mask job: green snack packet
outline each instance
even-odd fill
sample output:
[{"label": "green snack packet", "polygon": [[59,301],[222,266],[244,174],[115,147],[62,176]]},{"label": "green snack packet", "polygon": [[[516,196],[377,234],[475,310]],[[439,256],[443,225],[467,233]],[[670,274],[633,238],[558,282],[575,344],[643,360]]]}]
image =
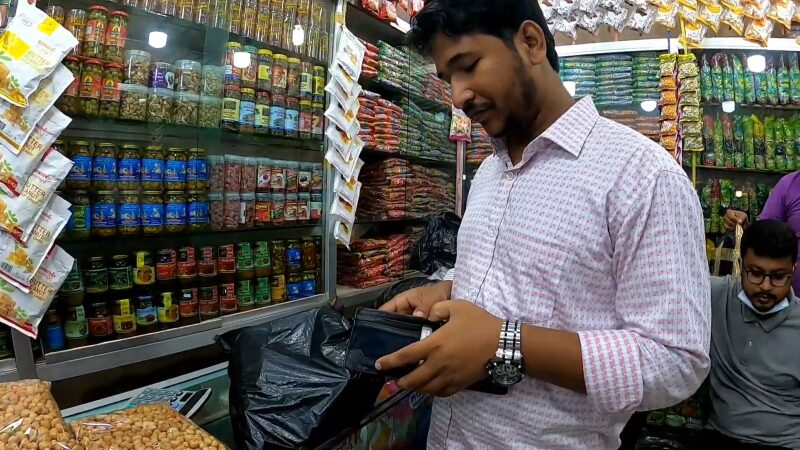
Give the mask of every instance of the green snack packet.
[{"label": "green snack packet", "polygon": [[721,54],[723,90],[722,91],[722,101],[735,101],[734,84],[734,73],[727,54]]},{"label": "green snack packet", "polygon": [[715,163],[715,167],[725,167],[726,162],[726,158],[724,150],[724,144],[723,125],[718,115],[714,121],[713,136],[714,153],[716,158]]},{"label": "green snack packet", "polygon": [[751,119],[753,123],[753,136],[755,151],[755,169],[766,170],[766,154],[765,131],[765,124],[756,116],[751,114]]},{"label": "green snack packet", "polygon": [[778,92],[777,71],[772,58],[767,58],[767,67],[765,73],[767,80],[767,101],[769,104],[776,105],[778,104]]},{"label": "green snack packet", "polygon": [[737,115],[738,116],[734,116],[734,167],[739,168],[746,168],[746,163],[744,145],[744,131],[742,117]]},{"label": "green snack packet", "polygon": [[797,52],[792,52],[788,54],[787,63],[790,76],[790,99],[793,104],[800,104],[800,67],[798,64],[798,57]]},{"label": "green snack packet", "polygon": [[723,146],[725,157],[725,167],[730,168],[735,167],[735,153],[733,131],[733,123],[727,113],[721,116],[723,139]]},{"label": "green snack packet", "polygon": [[776,76],[777,76],[778,104],[785,105],[789,104],[791,100],[791,87],[790,74],[785,60],[786,56],[782,54],[778,59],[778,64]]},{"label": "green snack packet", "polygon": [[734,84],[733,86],[734,90],[734,100],[739,103],[743,103],[746,102],[746,88],[744,68],[740,58],[736,54],[731,54],[729,57],[733,72]]},{"label": "green snack packet", "polygon": [[742,117],[743,133],[744,138],[743,143],[745,159],[745,168],[755,168],[755,152],[754,129],[754,124],[751,116],[747,116]]},{"label": "green snack packet", "polygon": [[764,139],[766,151],[766,169],[772,171],[776,170],[775,160],[776,154],[774,127],[774,117],[768,115],[764,120]]},{"label": "green snack packet", "polygon": [[[739,184],[734,186],[734,196],[733,194],[731,209],[734,209],[742,211],[747,211],[747,198],[745,194],[745,188],[743,184]],[[740,196],[736,196],[735,192],[740,192],[743,194]]]},{"label": "green snack packet", "polygon": [[721,53],[717,53],[712,58],[711,63],[712,87],[711,102],[721,102],[723,95],[723,70],[721,61],[723,54]]},{"label": "green snack packet", "polygon": [[784,120],[784,147],[786,154],[787,163],[786,168],[787,171],[793,171],[797,169],[795,158],[796,153],[794,147],[795,143],[795,129],[794,118]]},{"label": "green snack packet", "polygon": [[700,81],[700,87],[701,97],[704,102],[711,102],[713,95],[713,84],[711,68],[710,64],[707,58],[706,54],[703,54],[701,61],[702,61]]},{"label": "green snack packet", "polygon": [[727,210],[732,206],[732,202],[734,197],[735,189],[732,180],[728,179],[720,179],[721,195],[721,206],[723,210]]},{"label": "green snack packet", "polygon": [[710,232],[715,233],[721,232],[720,231],[719,223],[722,198],[720,183],[718,179],[714,179],[712,185],[711,193],[710,212],[711,221]]},{"label": "green snack packet", "polygon": [[705,232],[710,234],[711,230],[711,203],[713,184],[713,180],[709,178],[703,186],[700,193],[700,201],[703,212]]},{"label": "green snack packet", "polygon": [[788,163],[785,145],[785,126],[786,120],[782,117],[780,117],[775,120],[774,127],[775,166],[775,170],[780,171],[787,171]]},{"label": "green snack packet", "polygon": [[755,81],[754,74],[748,70],[745,70],[744,73],[745,98],[745,104],[756,104],[757,100]]}]

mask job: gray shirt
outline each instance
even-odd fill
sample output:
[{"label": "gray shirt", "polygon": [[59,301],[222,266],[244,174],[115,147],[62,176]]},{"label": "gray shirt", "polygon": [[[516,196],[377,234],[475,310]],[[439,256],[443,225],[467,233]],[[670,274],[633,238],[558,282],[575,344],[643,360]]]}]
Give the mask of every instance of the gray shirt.
[{"label": "gray shirt", "polygon": [[712,409],[708,424],[710,428],[744,442],[800,449],[800,340],[800,306],[793,294],[788,308],[769,317],[760,317],[740,301],[741,283],[739,279],[712,277],[712,322],[710,390]]}]

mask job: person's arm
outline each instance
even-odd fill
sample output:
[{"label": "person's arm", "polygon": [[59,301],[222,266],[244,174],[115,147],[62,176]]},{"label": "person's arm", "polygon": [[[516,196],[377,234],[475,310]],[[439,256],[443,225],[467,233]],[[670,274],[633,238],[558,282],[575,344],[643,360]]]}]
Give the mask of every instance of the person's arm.
[{"label": "person's arm", "polygon": [[786,221],[786,193],[798,175],[798,173],[792,173],[782,178],[776,185],[773,191],[768,198],[759,216],[759,220],[777,220]]}]

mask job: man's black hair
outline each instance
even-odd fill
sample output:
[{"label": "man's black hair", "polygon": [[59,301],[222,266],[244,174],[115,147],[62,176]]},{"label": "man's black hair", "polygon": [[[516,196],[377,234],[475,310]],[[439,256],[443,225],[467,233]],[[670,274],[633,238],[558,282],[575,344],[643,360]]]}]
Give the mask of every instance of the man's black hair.
[{"label": "man's black hair", "polygon": [[768,258],[778,259],[789,257],[794,264],[797,260],[798,254],[798,242],[795,234],[791,227],[785,222],[777,220],[760,220],[751,225],[743,234],[741,242],[741,252],[742,256],[746,255],[748,250],[752,250],[757,256]]},{"label": "man's black hair", "polygon": [[522,23],[527,20],[534,21],[543,31],[546,42],[548,60],[553,69],[558,73],[559,65],[553,36],[549,29],[537,0],[429,0],[419,14],[412,19],[408,38],[409,44],[426,56],[429,52],[432,39],[439,31],[452,38],[475,33],[491,35],[501,39],[512,47],[514,37]]}]

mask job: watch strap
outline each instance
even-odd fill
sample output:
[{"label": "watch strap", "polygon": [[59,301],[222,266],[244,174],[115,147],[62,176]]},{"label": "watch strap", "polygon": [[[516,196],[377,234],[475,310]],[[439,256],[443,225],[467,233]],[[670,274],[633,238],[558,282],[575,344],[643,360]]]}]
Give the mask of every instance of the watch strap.
[{"label": "watch strap", "polygon": [[517,321],[506,320],[501,329],[499,345],[495,357],[506,364],[520,364],[522,359],[521,348],[521,324]]}]

